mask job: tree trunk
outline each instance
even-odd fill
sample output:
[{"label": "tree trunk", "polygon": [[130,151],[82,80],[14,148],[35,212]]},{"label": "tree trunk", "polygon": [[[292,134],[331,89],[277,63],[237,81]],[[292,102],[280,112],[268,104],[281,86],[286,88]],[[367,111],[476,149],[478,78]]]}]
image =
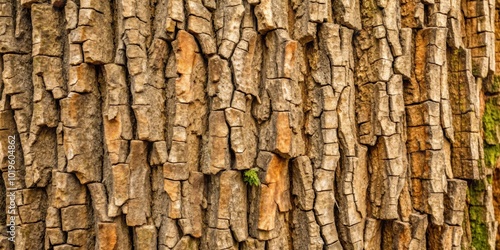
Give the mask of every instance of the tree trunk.
[{"label": "tree trunk", "polygon": [[7,225],[0,238],[0,249],[98,249],[102,250],[197,249],[268,249],[272,250],[339,249],[500,249],[497,232],[500,209],[500,75],[500,39],[499,0],[148,0],[0,0],[0,150],[3,178],[0,182],[0,224]]}]

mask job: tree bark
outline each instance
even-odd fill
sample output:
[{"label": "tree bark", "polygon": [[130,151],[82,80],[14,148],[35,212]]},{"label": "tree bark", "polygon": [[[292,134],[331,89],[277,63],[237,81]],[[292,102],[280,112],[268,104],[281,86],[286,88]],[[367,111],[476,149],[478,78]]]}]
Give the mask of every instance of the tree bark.
[{"label": "tree bark", "polygon": [[0,236],[0,249],[98,249],[102,250],[153,249],[283,249],[499,249],[497,227],[500,216],[500,59],[500,2],[496,0],[183,0],[0,0],[0,158],[3,177],[0,181],[0,223],[7,226]]}]

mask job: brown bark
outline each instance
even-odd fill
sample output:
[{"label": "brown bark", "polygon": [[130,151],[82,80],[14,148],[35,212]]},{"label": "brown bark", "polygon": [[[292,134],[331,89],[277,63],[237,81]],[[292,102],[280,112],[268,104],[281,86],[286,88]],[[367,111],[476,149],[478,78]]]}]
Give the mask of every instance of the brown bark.
[{"label": "brown bark", "polygon": [[496,241],[500,204],[500,72],[500,25],[498,0],[288,0],[112,0],[0,0],[0,139],[2,179],[0,183],[0,224],[15,227],[15,242],[9,242],[10,227],[0,233],[0,249],[99,249],[103,250],[152,249],[490,249],[500,248]]}]

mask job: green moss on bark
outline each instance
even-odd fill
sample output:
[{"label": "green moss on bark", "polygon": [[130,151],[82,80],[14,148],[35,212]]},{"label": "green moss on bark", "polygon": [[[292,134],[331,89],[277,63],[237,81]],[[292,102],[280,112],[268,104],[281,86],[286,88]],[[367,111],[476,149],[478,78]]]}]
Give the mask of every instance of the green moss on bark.
[{"label": "green moss on bark", "polygon": [[483,205],[483,200],[484,194],[486,190],[486,186],[484,182],[485,181],[473,181],[471,185],[469,187],[467,191],[468,200],[470,205],[476,206],[479,205]]},{"label": "green moss on bark", "polygon": [[485,162],[486,166],[490,168],[494,167],[497,161],[500,156],[500,145],[490,146],[489,147],[488,145],[484,147],[484,152]]},{"label": "green moss on bark", "polygon": [[493,75],[493,79],[491,84],[491,88],[490,92],[491,92],[495,93],[500,91],[500,77],[499,75],[495,75],[494,77]]},{"label": "green moss on bark", "polygon": [[495,100],[491,99],[486,102],[485,106],[485,110],[482,121],[483,121],[484,137],[485,142],[484,151],[484,155],[486,167],[494,167],[497,161],[500,156],[500,146],[498,140],[499,135],[497,133],[497,129],[500,124],[500,107],[497,106]]},{"label": "green moss on bark", "polygon": [[471,221],[472,246],[476,248],[475,249],[479,250],[480,249],[490,249],[489,243],[488,240],[488,226],[484,223],[473,221]]},{"label": "green moss on bark", "polygon": [[489,228],[488,224],[486,220],[487,216],[487,210],[484,203],[484,198],[487,186],[487,179],[482,179],[484,180],[473,181],[469,186],[467,193],[469,204],[468,209],[472,241],[471,244],[476,250],[483,249],[490,249],[489,238]]}]

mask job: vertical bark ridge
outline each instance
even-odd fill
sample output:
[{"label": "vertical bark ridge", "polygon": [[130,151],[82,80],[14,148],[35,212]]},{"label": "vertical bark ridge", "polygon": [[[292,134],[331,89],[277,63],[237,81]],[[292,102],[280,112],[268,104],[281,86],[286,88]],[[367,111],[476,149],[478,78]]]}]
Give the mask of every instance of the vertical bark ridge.
[{"label": "vertical bark ridge", "polygon": [[[2,231],[0,245],[2,249],[301,249],[498,249],[500,138],[500,66],[499,3],[494,0],[278,0],[110,0],[0,0],[0,158],[2,174],[0,197],[6,201],[0,208],[0,223],[8,226],[14,211],[15,238]],[[9,183],[9,155],[15,155],[16,182]],[[9,210],[11,193],[15,196],[15,210]],[[16,136],[12,147],[9,136]]]}]

